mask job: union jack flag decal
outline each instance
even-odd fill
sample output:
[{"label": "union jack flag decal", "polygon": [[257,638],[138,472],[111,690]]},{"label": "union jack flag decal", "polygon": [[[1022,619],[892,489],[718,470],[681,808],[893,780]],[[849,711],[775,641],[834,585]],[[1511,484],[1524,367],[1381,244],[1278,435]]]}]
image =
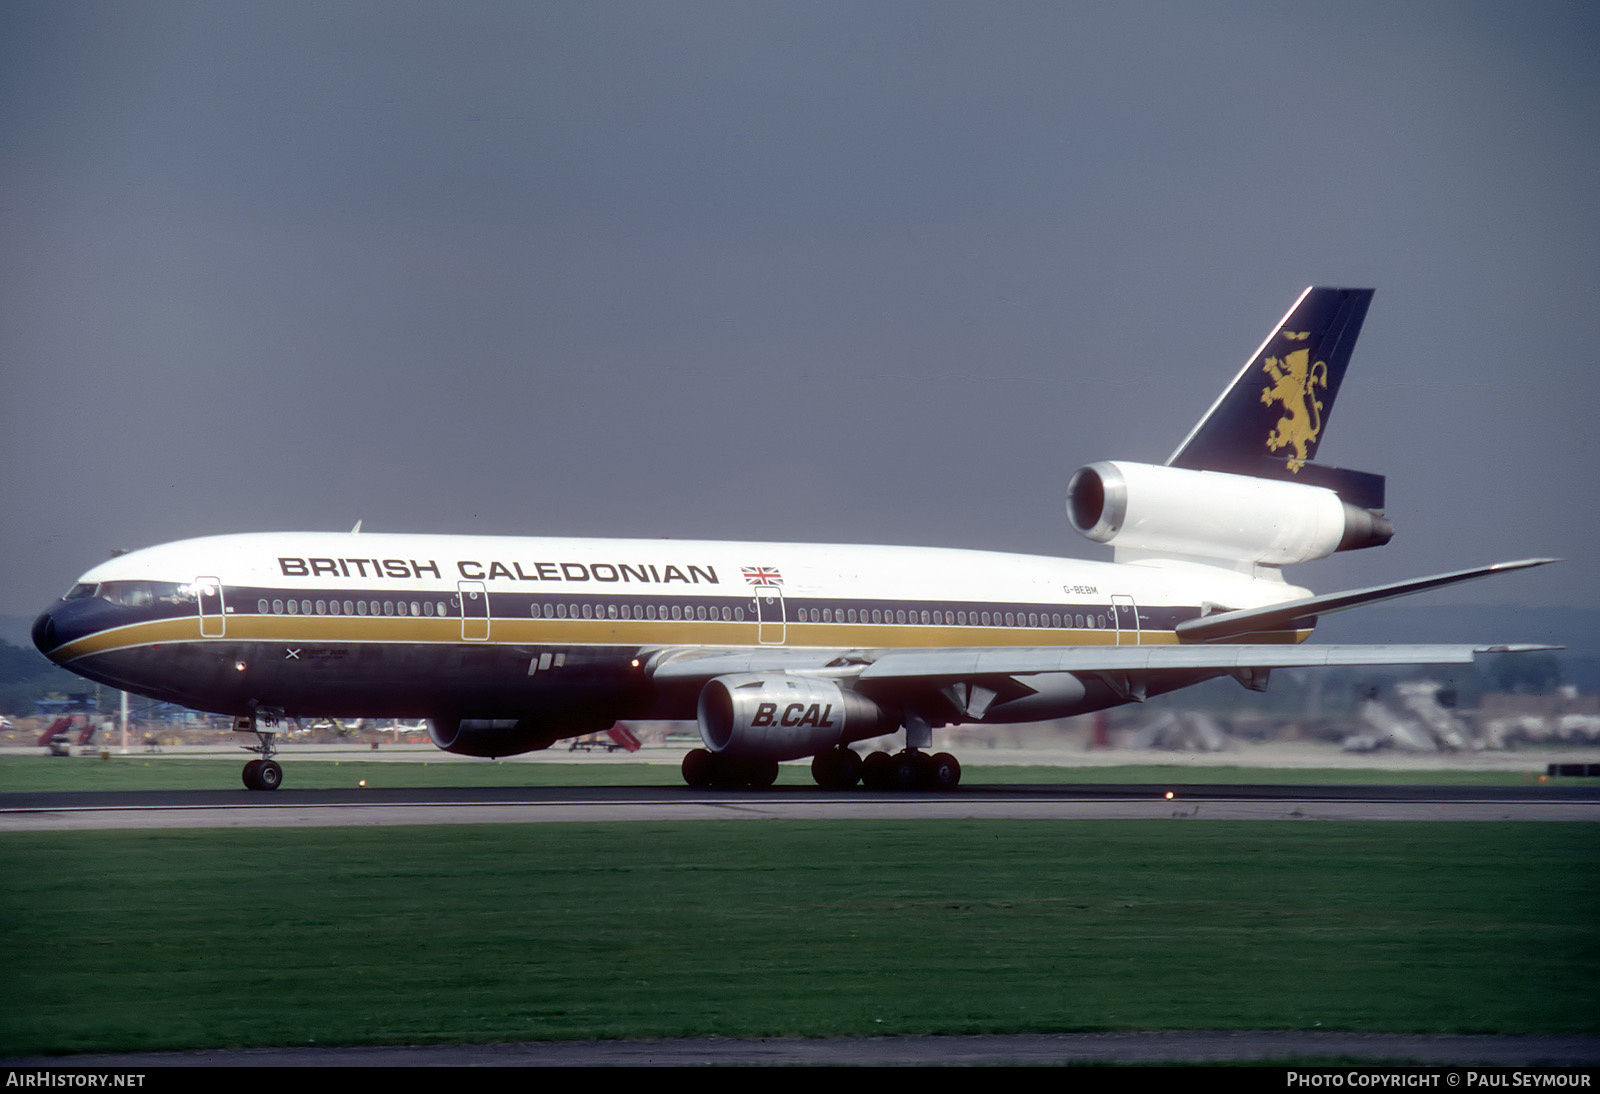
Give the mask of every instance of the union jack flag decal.
[{"label": "union jack flag decal", "polygon": [[783,581],[780,573],[776,568],[766,567],[741,567],[741,571],[748,584],[755,585],[782,585]]}]

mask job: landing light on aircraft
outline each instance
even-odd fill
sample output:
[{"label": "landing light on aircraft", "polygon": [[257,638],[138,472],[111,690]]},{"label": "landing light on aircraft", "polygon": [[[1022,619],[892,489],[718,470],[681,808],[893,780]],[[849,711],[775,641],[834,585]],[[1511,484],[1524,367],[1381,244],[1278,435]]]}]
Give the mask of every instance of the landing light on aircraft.
[{"label": "landing light on aircraft", "polygon": [[1169,790],[1165,794],[1166,799],[1170,800],[1174,798],[1173,792]]}]

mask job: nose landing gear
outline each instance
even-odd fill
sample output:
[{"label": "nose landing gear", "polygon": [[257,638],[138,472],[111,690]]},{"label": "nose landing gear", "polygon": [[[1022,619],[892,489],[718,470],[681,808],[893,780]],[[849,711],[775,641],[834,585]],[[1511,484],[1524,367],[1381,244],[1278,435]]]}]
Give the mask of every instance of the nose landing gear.
[{"label": "nose landing gear", "polygon": [[272,757],[278,752],[275,739],[281,729],[281,713],[258,708],[255,714],[236,717],[233,731],[254,733],[260,744],[253,746],[244,746],[246,750],[258,753],[261,758],[247,762],[242,770],[242,782],[247,789],[268,791],[279,789],[284,775],[281,767]]}]

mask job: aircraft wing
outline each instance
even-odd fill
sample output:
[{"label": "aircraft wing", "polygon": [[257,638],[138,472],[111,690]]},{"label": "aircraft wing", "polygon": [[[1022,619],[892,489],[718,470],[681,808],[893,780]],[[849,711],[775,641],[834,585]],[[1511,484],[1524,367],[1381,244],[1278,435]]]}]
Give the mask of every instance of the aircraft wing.
[{"label": "aircraft wing", "polygon": [[934,677],[953,678],[1062,672],[1081,673],[1117,672],[1270,670],[1276,668],[1470,663],[1477,653],[1532,651],[1559,648],[1535,645],[1501,645],[1485,646],[1433,644],[1307,645],[1256,645],[1035,647],[909,650],[886,653],[858,672],[862,682]]},{"label": "aircraft wing", "polygon": [[665,650],[654,655],[648,672],[657,683],[702,683],[719,676],[738,673],[784,673],[831,677],[853,677],[864,683],[1057,673],[1138,673],[1164,671],[1260,671],[1278,668],[1470,663],[1477,654],[1558,649],[1541,645],[1390,644],[1341,645],[1241,644],[932,648],[884,652],[793,649]]}]

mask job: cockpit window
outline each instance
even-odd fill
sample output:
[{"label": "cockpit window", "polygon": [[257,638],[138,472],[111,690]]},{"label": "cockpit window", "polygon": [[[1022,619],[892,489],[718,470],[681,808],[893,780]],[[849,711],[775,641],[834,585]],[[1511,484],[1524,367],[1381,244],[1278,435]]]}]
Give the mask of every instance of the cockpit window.
[{"label": "cockpit window", "polygon": [[96,583],[80,583],[75,585],[61,598],[66,601],[91,598],[95,596],[99,587]]},{"label": "cockpit window", "polygon": [[193,585],[165,582],[119,581],[102,583],[98,588],[98,595],[109,602],[126,607],[146,607],[158,601],[176,604],[193,603],[197,597]]}]

